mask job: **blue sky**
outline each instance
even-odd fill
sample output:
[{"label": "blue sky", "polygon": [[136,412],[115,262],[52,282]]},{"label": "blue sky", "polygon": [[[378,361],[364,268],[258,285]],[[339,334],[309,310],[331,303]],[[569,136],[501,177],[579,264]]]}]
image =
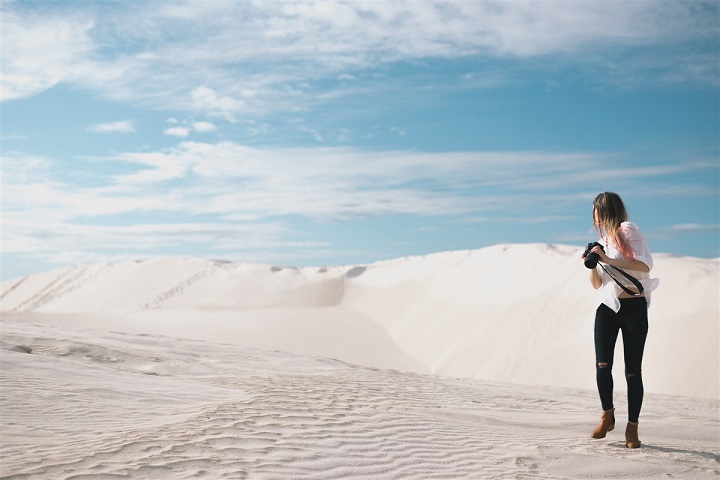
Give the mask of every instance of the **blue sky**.
[{"label": "blue sky", "polygon": [[178,255],[286,265],[358,264],[402,256],[481,247],[505,242],[583,244],[591,240],[591,201],[599,191],[618,191],[655,252],[704,257],[720,256],[720,74],[718,69],[720,14],[716,1],[353,1],[128,1],[2,1],[2,45],[1,128],[2,152],[2,280],[72,264]]}]

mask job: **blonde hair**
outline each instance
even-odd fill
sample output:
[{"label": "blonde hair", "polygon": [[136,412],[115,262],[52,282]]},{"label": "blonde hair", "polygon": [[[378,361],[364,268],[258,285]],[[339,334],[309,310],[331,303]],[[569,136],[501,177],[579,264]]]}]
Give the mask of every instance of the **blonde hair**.
[{"label": "blonde hair", "polygon": [[627,213],[624,205],[619,195],[613,192],[603,192],[597,196],[593,202],[593,219],[595,228],[599,236],[603,238],[603,231],[607,237],[605,242],[612,242],[613,246],[621,253],[623,257],[629,260],[634,260],[634,253],[623,233],[622,223],[627,221]]}]

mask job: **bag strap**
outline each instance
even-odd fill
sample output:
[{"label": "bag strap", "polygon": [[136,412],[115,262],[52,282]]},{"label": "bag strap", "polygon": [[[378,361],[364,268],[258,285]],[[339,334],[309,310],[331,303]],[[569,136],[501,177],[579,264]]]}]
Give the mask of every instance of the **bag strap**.
[{"label": "bag strap", "polygon": [[613,276],[603,264],[599,263],[602,269],[627,293],[634,296],[640,296],[644,292],[644,288],[641,282],[631,275],[622,269],[611,265],[607,265],[621,274],[627,279],[636,287],[638,291],[634,292],[621,283],[618,279]]}]

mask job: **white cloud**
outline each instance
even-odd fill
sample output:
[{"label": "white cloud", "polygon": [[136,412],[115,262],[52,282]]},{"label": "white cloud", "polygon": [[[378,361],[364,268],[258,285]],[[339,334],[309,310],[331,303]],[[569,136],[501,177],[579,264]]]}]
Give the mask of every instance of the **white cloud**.
[{"label": "white cloud", "polygon": [[672,233],[692,233],[709,232],[714,231],[720,229],[720,224],[709,224],[687,223],[684,224],[679,224],[673,225],[664,229],[663,228],[663,232]]},{"label": "white cloud", "polygon": [[192,159],[188,158],[182,158],[159,152],[148,152],[144,153],[128,153],[117,156],[116,161],[128,162],[143,165],[150,168],[143,168],[135,173],[129,174],[117,175],[113,177],[116,184],[120,185],[163,182],[184,177],[187,173],[191,165]]},{"label": "white cloud", "polygon": [[[289,231],[277,222],[239,223],[179,223],[116,225],[86,225],[69,222],[44,222],[38,219],[20,219],[9,217],[8,234],[3,237],[4,251],[37,255],[41,258],[54,257],[70,252],[106,252],[119,251],[128,252],[175,247],[181,245],[203,245],[211,250],[215,249],[220,250],[230,248],[241,249],[290,247],[291,243],[279,239]],[[51,229],[62,233],[49,237],[47,232]],[[46,244],[51,239],[52,245]]]},{"label": "white cloud", "polygon": [[205,122],[201,121],[202,122],[194,122],[192,125],[193,129],[199,132],[211,132],[217,130],[217,127],[213,124],[209,122]]},{"label": "white cloud", "polygon": [[720,239],[717,234],[720,232],[720,224],[714,223],[705,224],[697,223],[685,223],[681,224],[676,224],[665,227],[661,227],[647,233],[648,238],[652,240],[667,240],[689,235],[715,236],[716,239]]},{"label": "white cloud", "polygon": [[720,229],[720,225],[716,223],[711,224],[689,223],[683,223],[669,227],[668,226],[668,230],[675,232],[708,232]]},{"label": "white cloud", "polygon": [[189,128],[183,127],[173,127],[166,129],[164,132],[165,135],[182,137],[186,137],[188,136],[190,131]]},{"label": "white cloud", "polygon": [[[168,128],[164,130],[164,134],[169,136],[188,137],[192,131],[203,133],[213,132],[217,130],[217,126],[209,122],[203,121],[191,122],[181,122],[186,126],[177,126]],[[166,122],[176,125],[180,124],[180,121],[175,118],[170,118]]]},{"label": "white cloud", "polygon": [[[175,147],[156,152],[126,153],[105,160],[138,165],[137,172],[106,176],[107,185],[83,188],[59,180],[46,159],[26,161],[27,157],[17,156],[17,161],[3,161],[4,214],[27,218],[56,219],[60,221],[131,213],[164,212],[169,215],[218,215],[229,218],[264,218],[287,215],[297,215],[315,219],[398,214],[436,215],[465,213],[493,208],[493,201],[480,198],[467,189],[504,184],[509,176],[519,185],[526,176],[517,173],[530,171],[529,165],[542,160],[544,165],[566,163],[566,157],[521,153],[447,153],[425,154],[409,152],[365,152],[352,149],[257,149],[229,142],[215,144],[184,142]],[[573,169],[580,169],[584,166],[575,159]]]},{"label": "white cloud", "polygon": [[[0,160],[0,185],[2,185],[3,195],[3,201],[8,190],[18,185],[24,185],[33,183],[50,182],[52,175],[51,171],[53,163],[51,159],[34,155],[25,154],[21,152],[13,151],[3,151]],[[0,212],[3,212],[7,203],[3,202],[3,208]],[[6,197],[9,199],[13,197]]]},{"label": "white cloud", "polygon": [[[173,248],[229,249],[233,251],[267,251],[284,246],[307,250],[327,244],[299,235],[281,219],[293,218],[319,222],[349,222],[359,219],[397,216],[435,217],[450,216],[449,221],[469,225],[475,222],[518,223],[537,225],[570,220],[574,215],[585,214],[594,194],[609,184],[620,186],[657,179],[648,195],[658,196],[662,178],[671,179],[690,170],[716,168],[710,165],[677,163],[673,168],[649,164],[641,168],[621,168],[627,160],[590,153],[514,152],[455,152],[365,151],[352,148],[255,148],[231,142],[209,143],[185,141],[176,146],[157,151],[124,153],[90,161],[108,163],[101,183],[94,186],[80,185],[51,159],[35,157],[16,152],[4,152],[2,162],[3,219],[3,252],[31,255],[49,259],[68,252],[146,251]],[[717,232],[717,224],[685,224],[667,227],[666,236],[687,232]],[[557,177],[569,183],[561,188],[550,180]],[[601,176],[606,171],[614,172],[613,177]],[[717,191],[705,193],[715,198]],[[137,170],[127,174],[128,166]]]},{"label": "white cloud", "polygon": [[0,27],[2,35],[2,51],[0,55],[2,74],[0,78],[0,100],[18,99],[34,95],[52,87],[60,82],[77,78],[78,72],[90,61],[88,57],[93,49],[91,34],[94,22],[84,17],[74,18],[66,18],[58,16],[14,12],[12,3],[8,3],[1,9],[2,20]]},{"label": "white cloud", "polygon": [[[713,2],[661,2],[640,0],[629,2],[546,0],[502,2],[492,1],[461,2],[423,1],[344,2],[328,0],[321,2],[215,2],[129,3],[99,2],[84,11],[59,5],[40,16],[21,3],[9,3],[3,8],[2,99],[31,96],[61,82],[72,82],[114,99],[131,100],[145,105],[202,112],[232,121],[241,113],[303,109],[313,102],[329,99],[299,86],[327,80],[370,78],[361,72],[398,62],[432,59],[542,58],[545,62],[559,59],[589,65],[591,69],[624,80],[650,75],[668,82],[699,81],[717,83],[716,56],[714,49],[694,52],[686,45],[717,44],[717,4]],[[348,95],[362,87],[363,82],[352,81],[360,86],[346,86]],[[176,34],[184,29],[193,33],[184,38]],[[504,79],[494,72],[491,84]]]},{"label": "white cloud", "polygon": [[129,120],[115,122],[103,123],[92,125],[87,128],[88,131],[98,133],[131,133],[136,132],[133,122]]},{"label": "white cloud", "polygon": [[[2,161],[4,213],[20,212],[21,217],[70,219],[107,216],[136,212],[164,212],[169,215],[213,215],[242,221],[292,215],[308,218],[345,220],[359,216],[408,215],[433,216],[447,215],[466,216],[468,220],[493,218],[498,221],[523,219],[528,222],[546,222],[567,217],[567,206],[589,203],[594,193],[609,184],[619,187],[654,178],[672,178],[697,166],[679,164],[668,166],[623,167],[624,159],[609,160],[606,156],[590,153],[514,152],[456,152],[364,151],[352,148],[254,148],[227,141],[214,144],[185,141],[176,146],[158,151],[124,153],[103,159],[93,157],[92,162],[108,162],[111,173],[114,165],[125,164],[104,178],[104,184],[83,188],[60,179],[61,171],[54,171],[50,159],[6,153]],[[660,191],[657,182],[648,194]],[[685,230],[703,227],[684,225]],[[137,167],[128,174],[128,165]],[[692,188],[685,195],[694,195]]]},{"label": "white cloud", "polygon": [[197,110],[206,111],[220,116],[231,122],[236,121],[233,113],[242,110],[246,105],[244,101],[235,99],[228,96],[221,97],[217,95],[215,91],[207,87],[204,86],[193,89],[190,95],[194,106]]},{"label": "white cloud", "polygon": [[[475,212],[502,211],[509,208],[532,209],[540,197],[546,203],[567,205],[577,201],[572,195],[552,195],[557,191],[570,185],[584,186],[590,191],[610,183],[619,185],[637,180],[676,174],[683,170],[684,166],[628,168],[616,167],[609,170],[607,157],[588,153],[514,152],[448,152],[428,153],[404,151],[367,152],[350,148],[252,148],[232,142],[208,143],[186,141],[175,147],[156,152],[130,153],[117,156],[112,160],[137,164],[140,168],[136,173],[114,176],[116,186],[145,185],[149,188],[170,180],[183,180],[183,186],[172,190],[174,197],[187,199],[175,204],[196,213],[214,213],[228,215],[297,215],[314,218],[343,218],[392,214],[443,215],[461,215]],[[490,195],[482,192],[502,190],[502,195]],[[583,191],[583,200],[591,201],[591,194]],[[556,218],[557,214],[544,213],[542,218]]]},{"label": "white cloud", "polygon": [[470,224],[475,223],[498,223],[521,224],[533,224],[550,223],[565,222],[574,220],[576,217],[568,215],[538,215],[529,217],[523,216],[492,216],[468,217],[461,219],[459,223],[466,223]]}]

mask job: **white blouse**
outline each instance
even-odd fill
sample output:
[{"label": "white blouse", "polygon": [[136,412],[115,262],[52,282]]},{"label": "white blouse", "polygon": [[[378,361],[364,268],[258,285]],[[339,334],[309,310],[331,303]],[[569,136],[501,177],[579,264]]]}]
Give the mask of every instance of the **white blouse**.
[{"label": "white blouse", "polygon": [[[635,224],[631,222],[622,222],[621,227],[620,234],[624,236],[632,250],[634,254],[634,259],[646,264],[651,271],[653,267],[652,256],[647,242]],[[601,297],[601,302],[610,307],[613,311],[618,312],[620,308],[620,302],[618,297],[623,291],[609,275],[598,265],[597,269],[602,280]],[[649,273],[635,270],[625,270],[630,274],[639,280],[644,288],[644,294],[649,307],[650,303],[650,292],[656,289],[659,283],[659,279],[650,277]],[[604,245],[607,256],[612,259],[623,259],[622,254],[617,250],[613,244],[606,239]],[[624,278],[620,273],[614,275],[619,281],[623,282]],[[633,259],[624,258],[628,261]]]}]

